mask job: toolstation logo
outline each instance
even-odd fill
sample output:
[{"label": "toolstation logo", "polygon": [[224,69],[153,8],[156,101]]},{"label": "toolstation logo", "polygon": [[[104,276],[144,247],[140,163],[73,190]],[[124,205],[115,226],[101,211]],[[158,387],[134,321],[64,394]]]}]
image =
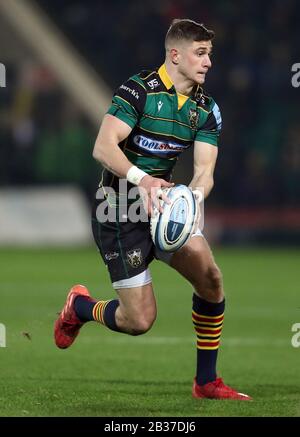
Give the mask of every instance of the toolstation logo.
[{"label": "toolstation logo", "polygon": [[182,152],[187,146],[182,145],[174,143],[159,141],[140,135],[136,135],[133,139],[134,143],[138,146],[150,152],[168,153],[173,152]]}]

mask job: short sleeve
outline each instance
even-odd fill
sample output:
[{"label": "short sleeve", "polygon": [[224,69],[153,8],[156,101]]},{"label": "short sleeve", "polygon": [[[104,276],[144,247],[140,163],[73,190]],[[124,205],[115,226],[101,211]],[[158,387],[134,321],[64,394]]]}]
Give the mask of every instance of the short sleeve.
[{"label": "short sleeve", "polygon": [[118,118],[128,124],[132,128],[136,125],[140,117],[143,112],[146,100],[147,94],[146,89],[142,83],[138,76],[131,78],[119,87],[115,93],[112,100],[112,104],[107,113],[112,115]]},{"label": "short sleeve", "polygon": [[222,127],[222,119],[219,107],[214,101],[212,107],[212,108],[207,117],[203,125],[198,129],[195,140],[205,142],[213,145],[218,146],[219,137]]}]

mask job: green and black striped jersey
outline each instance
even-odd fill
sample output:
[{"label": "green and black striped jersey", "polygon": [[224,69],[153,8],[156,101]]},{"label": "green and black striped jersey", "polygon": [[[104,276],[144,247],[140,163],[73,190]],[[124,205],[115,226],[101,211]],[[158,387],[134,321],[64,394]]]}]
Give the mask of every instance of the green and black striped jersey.
[{"label": "green and black striped jersey", "polygon": [[[108,113],[118,118],[129,125],[132,129],[130,134],[119,146],[127,157],[130,162],[151,175],[162,177],[168,181],[171,176],[172,170],[182,152],[191,146],[196,141],[204,142],[217,146],[221,127],[221,115],[218,106],[210,96],[206,95],[202,88],[196,85],[190,97],[178,94],[163,64],[158,70],[150,71],[145,71],[133,76],[118,88],[113,97],[112,104],[108,111]],[[102,178],[102,185],[112,185],[113,179],[115,184],[117,178],[106,170]]]}]

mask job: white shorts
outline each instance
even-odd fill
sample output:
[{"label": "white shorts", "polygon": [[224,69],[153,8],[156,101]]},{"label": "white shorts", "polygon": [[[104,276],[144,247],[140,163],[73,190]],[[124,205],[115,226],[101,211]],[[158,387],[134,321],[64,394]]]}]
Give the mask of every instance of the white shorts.
[{"label": "white shorts", "polygon": [[149,268],[148,268],[139,274],[130,278],[123,279],[112,283],[113,288],[115,289],[132,288],[142,286],[151,283],[152,281],[151,273]]}]

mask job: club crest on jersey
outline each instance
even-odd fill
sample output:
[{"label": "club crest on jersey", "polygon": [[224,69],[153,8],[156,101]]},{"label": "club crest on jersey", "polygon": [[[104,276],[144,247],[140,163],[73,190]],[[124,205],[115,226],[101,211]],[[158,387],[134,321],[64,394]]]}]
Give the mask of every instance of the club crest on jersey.
[{"label": "club crest on jersey", "polygon": [[192,109],[192,107],[189,111],[189,120],[192,128],[195,129],[196,129],[198,125],[199,115],[198,111],[196,109]]},{"label": "club crest on jersey", "polygon": [[131,266],[131,267],[135,268],[139,267],[142,263],[143,259],[141,251],[141,249],[139,248],[126,252],[127,260],[127,261]]}]

